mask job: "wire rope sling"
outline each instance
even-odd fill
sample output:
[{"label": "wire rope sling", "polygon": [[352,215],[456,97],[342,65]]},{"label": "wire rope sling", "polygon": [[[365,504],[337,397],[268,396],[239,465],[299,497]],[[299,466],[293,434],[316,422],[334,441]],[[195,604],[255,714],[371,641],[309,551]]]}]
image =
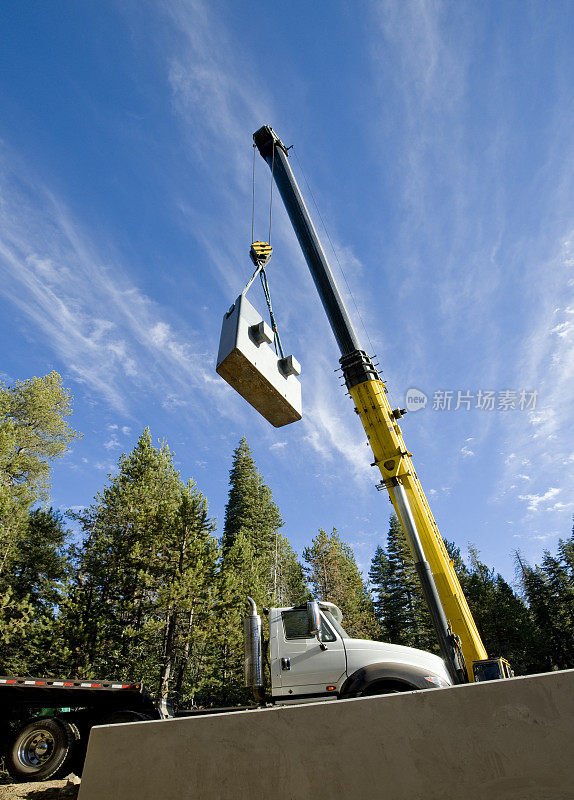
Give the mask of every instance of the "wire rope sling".
[{"label": "wire rope sling", "polygon": [[[266,268],[272,255],[271,238],[273,187],[273,173],[271,177],[271,187],[269,209],[269,242],[254,240],[255,194],[255,154],[254,150],[252,220],[252,238],[250,257],[255,267],[255,271],[239,296],[223,318],[216,370],[220,376],[276,428],[300,420],[302,415],[301,388],[298,378],[301,370],[299,362],[293,355],[285,355],[281,341],[272,305]],[[269,316],[269,325],[245,296],[258,276],[260,280]]]}]

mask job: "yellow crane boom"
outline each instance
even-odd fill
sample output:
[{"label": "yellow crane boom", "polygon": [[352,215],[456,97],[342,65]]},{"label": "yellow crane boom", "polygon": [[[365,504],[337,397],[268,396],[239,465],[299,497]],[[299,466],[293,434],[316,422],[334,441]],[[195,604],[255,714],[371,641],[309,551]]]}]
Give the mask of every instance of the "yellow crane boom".
[{"label": "yellow crane boom", "polygon": [[511,672],[505,659],[488,660],[486,651],[413,465],[398,423],[405,410],[392,410],[387,399],[386,388],[370,358],[361,347],[346,310],[329,265],[288,161],[288,150],[270,126],[264,126],[253,135],[254,144],[269,165],[303,252],[341,352],[340,362],[347,388],[361,420],[372,449],[374,460],[382,475],[382,484],[388,491],[412,553],[417,571],[439,640],[440,648],[454,682],[461,682],[510,676]]},{"label": "yellow crane boom", "polygon": [[404,506],[397,497],[397,488],[403,486],[424,554],[432,572],[441,604],[451,629],[458,636],[466,664],[467,678],[473,680],[472,662],[487,659],[487,654],[450,559],[406,447],[397,418],[400,413],[392,410],[387,399],[385,384],[379,379],[374,378],[351,387],[349,391],[370,443],[374,457],[374,463],[379,469],[398,517],[405,531],[409,523]]}]

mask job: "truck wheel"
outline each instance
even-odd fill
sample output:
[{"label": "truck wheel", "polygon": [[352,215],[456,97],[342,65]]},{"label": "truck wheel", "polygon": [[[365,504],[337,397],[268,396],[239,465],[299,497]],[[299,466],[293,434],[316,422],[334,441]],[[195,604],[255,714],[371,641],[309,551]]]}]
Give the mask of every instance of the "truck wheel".
[{"label": "truck wheel", "polygon": [[36,719],[23,726],[14,737],[6,755],[6,767],[11,776],[18,782],[38,781],[62,777],[69,773],[76,742],[79,738],[79,732],[75,725],[64,720],[56,718]]}]

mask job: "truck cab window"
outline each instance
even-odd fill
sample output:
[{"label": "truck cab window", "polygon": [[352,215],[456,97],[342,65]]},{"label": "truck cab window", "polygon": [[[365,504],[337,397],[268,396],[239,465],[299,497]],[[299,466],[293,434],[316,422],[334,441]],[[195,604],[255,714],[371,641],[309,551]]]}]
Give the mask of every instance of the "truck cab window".
[{"label": "truck cab window", "polygon": [[322,617],[321,621],[320,638],[320,642],[331,642],[336,641],[337,637],[325,620]]},{"label": "truck cab window", "polygon": [[309,624],[306,610],[302,610],[286,611],[282,612],[282,617],[286,640],[292,639],[313,638],[309,633]]},{"label": "truck cab window", "polygon": [[[285,635],[286,640],[298,639],[314,638],[309,632],[309,626],[306,608],[301,610],[286,611],[282,612],[282,617]],[[336,636],[331,628],[322,617],[321,621],[320,640],[324,642],[331,642],[336,640]]]}]

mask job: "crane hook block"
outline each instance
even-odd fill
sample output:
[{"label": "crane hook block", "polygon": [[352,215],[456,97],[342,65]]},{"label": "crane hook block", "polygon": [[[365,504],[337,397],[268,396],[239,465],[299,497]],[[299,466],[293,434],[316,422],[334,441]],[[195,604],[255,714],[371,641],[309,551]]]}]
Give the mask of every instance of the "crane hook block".
[{"label": "crane hook block", "polygon": [[272,347],[273,335],[270,328],[244,295],[240,295],[223,319],[216,370],[219,375],[276,428],[300,420],[302,415],[301,386],[297,377],[301,368],[293,355],[280,359]]},{"label": "crane hook block", "polygon": [[273,252],[270,244],[260,241],[256,241],[251,244],[250,255],[251,259],[256,267],[265,267],[269,261]]}]

